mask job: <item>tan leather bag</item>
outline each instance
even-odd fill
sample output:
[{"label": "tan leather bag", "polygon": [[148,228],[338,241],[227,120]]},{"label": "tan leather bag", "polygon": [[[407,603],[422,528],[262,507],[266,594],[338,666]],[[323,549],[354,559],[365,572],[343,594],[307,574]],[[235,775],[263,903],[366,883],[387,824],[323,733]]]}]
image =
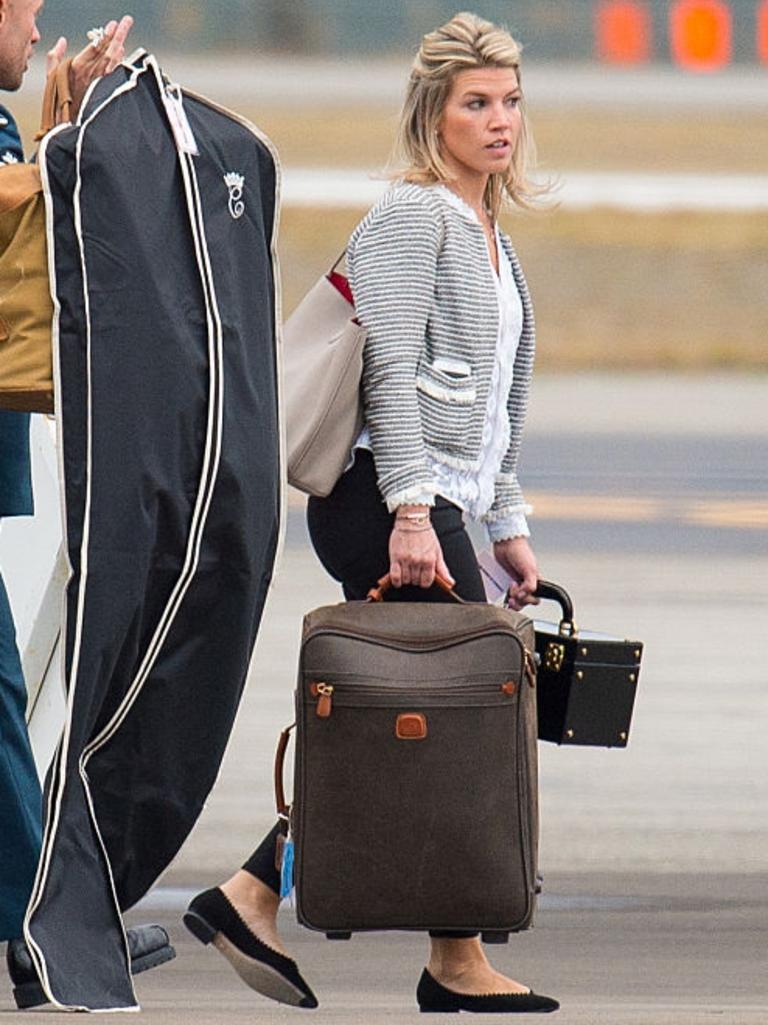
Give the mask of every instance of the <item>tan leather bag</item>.
[{"label": "tan leather bag", "polygon": [[335,271],[339,260],[328,274],[322,277],[305,297],[285,324],[283,330],[283,405],[287,437],[288,480],[291,485],[311,495],[322,497],[328,495],[343,472],[363,422],[360,388],[365,329],[354,320],[354,310],[346,279]]},{"label": "tan leather bag", "polygon": [[[0,167],[0,409],[52,413],[54,406],[51,332],[53,313],[49,275],[45,206],[39,166],[31,164],[17,164]],[[68,120],[72,103],[69,88],[69,69],[71,62],[67,61],[49,78],[46,88],[39,139],[57,123]]]}]

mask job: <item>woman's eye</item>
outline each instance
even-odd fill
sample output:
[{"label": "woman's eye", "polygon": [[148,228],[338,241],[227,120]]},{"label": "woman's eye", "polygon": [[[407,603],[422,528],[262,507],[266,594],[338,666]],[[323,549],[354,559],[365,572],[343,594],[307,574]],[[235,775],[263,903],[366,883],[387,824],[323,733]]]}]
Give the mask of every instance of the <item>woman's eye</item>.
[{"label": "woman's eye", "polygon": [[477,110],[475,109],[481,109],[484,104],[484,100],[477,99],[476,100],[470,101],[468,105],[469,109]]},{"label": "woman's eye", "polygon": [[507,101],[507,105],[513,109],[517,107],[520,102],[520,97],[510,97]]}]

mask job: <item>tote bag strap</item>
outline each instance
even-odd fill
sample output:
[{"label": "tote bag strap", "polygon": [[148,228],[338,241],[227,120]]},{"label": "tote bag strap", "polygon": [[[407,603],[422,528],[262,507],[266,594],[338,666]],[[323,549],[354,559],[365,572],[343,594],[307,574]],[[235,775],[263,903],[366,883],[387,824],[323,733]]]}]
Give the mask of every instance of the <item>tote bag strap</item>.
[{"label": "tote bag strap", "polygon": [[347,247],[345,247],[332,265],[329,271],[329,276],[337,272],[338,267],[344,259],[346,255],[347,251]]},{"label": "tote bag strap", "polygon": [[70,72],[72,64],[72,58],[61,62],[47,78],[43,102],[40,130],[35,137],[35,141],[39,141],[58,124],[71,121],[73,102],[70,80]]}]

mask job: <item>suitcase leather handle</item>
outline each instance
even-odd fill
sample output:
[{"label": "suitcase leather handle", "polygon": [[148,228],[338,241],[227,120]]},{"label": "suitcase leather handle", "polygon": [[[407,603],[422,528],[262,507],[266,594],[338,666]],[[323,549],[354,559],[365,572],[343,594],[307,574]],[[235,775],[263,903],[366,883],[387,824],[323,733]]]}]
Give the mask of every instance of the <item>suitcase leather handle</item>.
[{"label": "suitcase leather handle", "polygon": [[555,583],[539,579],[535,595],[539,599],[556,601],[561,607],[562,617],[559,627],[560,634],[564,636],[574,636],[579,632],[574,619],[573,604],[571,598],[563,587]]},{"label": "suitcase leather handle", "polygon": [[[393,586],[390,574],[387,574],[377,582],[377,586],[371,589],[368,593],[367,600],[370,602],[383,602],[384,596]],[[436,586],[454,600],[459,603],[465,604],[464,600],[456,593],[446,579],[436,574],[434,582],[434,586]]]},{"label": "suitcase leather handle", "polygon": [[275,796],[278,816],[287,832],[287,825],[290,813],[290,806],[286,801],[284,787],[284,763],[291,733],[297,723],[293,723],[280,734],[275,760],[274,775]]}]

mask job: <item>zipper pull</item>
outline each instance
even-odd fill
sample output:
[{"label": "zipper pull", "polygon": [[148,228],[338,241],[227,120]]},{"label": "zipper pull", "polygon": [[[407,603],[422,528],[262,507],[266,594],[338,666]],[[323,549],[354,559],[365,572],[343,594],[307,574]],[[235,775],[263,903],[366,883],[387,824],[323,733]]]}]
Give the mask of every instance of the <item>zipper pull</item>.
[{"label": "zipper pull", "polygon": [[525,674],[531,688],[536,688],[537,672],[536,662],[532,653],[526,648],[524,650],[524,664]]},{"label": "zipper pull", "polygon": [[313,688],[318,696],[316,711],[317,716],[321,718],[330,718],[332,710],[332,696],[334,692],[334,686],[324,683],[316,683]]}]

